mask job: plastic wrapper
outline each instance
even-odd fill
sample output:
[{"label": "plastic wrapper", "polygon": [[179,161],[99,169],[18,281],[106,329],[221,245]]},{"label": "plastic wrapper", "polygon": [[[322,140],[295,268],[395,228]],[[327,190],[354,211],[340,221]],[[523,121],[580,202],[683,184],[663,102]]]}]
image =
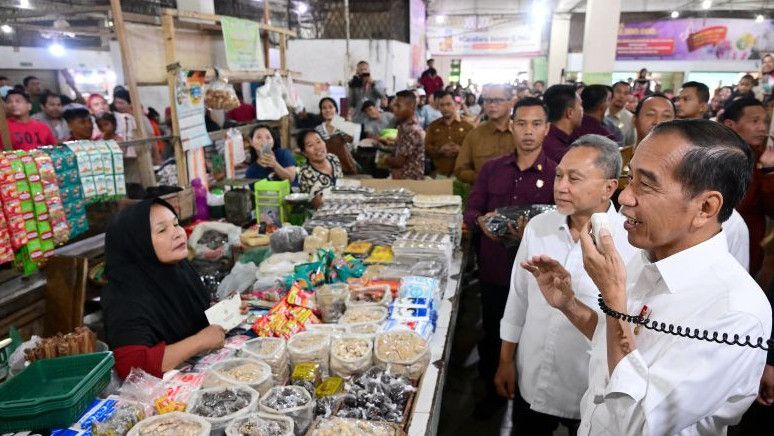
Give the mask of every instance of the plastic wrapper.
[{"label": "plastic wrapper", "polygon": [[318,420],[308,435],[313,436],[396,436],[400,435],[400,430],[394,425],[389,423],[337,417],[329,417]]},{"label": "plastic wrapper", "polygon": [[356,255],[363,256],[367,255],[373,247],[372,243],[364,241],[356,241],[347,245],[344,251],[348,253]]},{"label": "plastic wrapper", "polygon": [[343,283],[324,285],[316,290],[316,301],[323,323],[333,323],[338,321],[344,313],[346,309],[346,300],[349,294],[349,286]]},{"label": "plastic wrapper", "polygon": [[198,257],[209,259],[217,259],[221,257],[230,256],[230,247],[240,244],[240,240],[242,229],[232,224],[219,222],[204,222],[197,225],[192,232],[188,241],[189,246],[193,247]]},{"label": "plastic wrapper", "polygon": [[254,264],[250,262],[246,263],[241,263],[237,262],[234,266],[231,271],[221,282],[218,286],[217,294],[216,295],[218,299],[222,299],[235,292],[240,294],[250,289],[256,281],[256,274],[258,271],[258,267]]},{"label": "plastic wrapper", "polygon": [[339,324],[349,324],[372,323],[381,323],[387,319],[388,309],[381,306],[370,306],[368,307],[357,307],[348,309],[345,313],[339,320]]},{"label": "plastic wrapper", "polygon": [[216,78],[209,84],[205,93],[205,105],[211,109],[221,109],[227,111],[237,108],[240,104],[240,103],[233,86],[228,83],[216,72]]},{"label": "plastic wrapper", "polygon": [[326,244],[329,240],[329,235],[330,233],[328,229],[320,226],[318,226],[313,229],[312,234],[312,235],[317,237]]},{"label": "plastic wrapper", "polygon": [[132,427],[145,418],[145,411],[143,407],[139,405],[126,402],[118,404],[110,417],[103,421],[96,421],[92,423],[91,432],[93,436],[119,436],[126,435]]},{"label": "plastic wrapper", "polygon": [[372,338],[381,330],[381,326],[379,323],[371,322],[366,322],[364,323],[356,323],[347,325],[347,329],[348,333],[366,336]]},{"label": "plastic wrapper", "polygon": [[260,407],[261,411],[273,414],[286,416],[292,419],[294,423],[294,433],[298,436],[303,435],[312,423],[314,416],[314,411],[315,403],[307,390],[298,386],[273,387],[260,401]]},{"label": "plastic wrapper", "polygon": [[294,365],[291,376],[291,380],[294,384],[300,381],[305,381],[311,383],[312,388],[309,392],[314,393],[314,386],[320,383],[322,379],[320,364],[315,362],[302,362]]},{"label": "plastic wrapper", "polygon": [[393,373],[406,376],[412,379],[417,379],[423,374],[430,362],[430,355],[427,341],[419,334],[413,331],[403,331],[397,330],[378,334],[375,339],[374,346],[374,360],[377,365],[386,369]]},{"label": "plastic wrapper", "polygon": [[415,332],[418,334],[428,342],[429,342],[434,331],[434,327],[432,323],[428,321],[408,321],[392,320],[393,319],[387,321],[380,327],[380,331],[387,332],[403,330],[407,330]]},{"label": "plastic wrapper", "polygon": [[309,235],[304,228],[296,226],[285,226],[270,235],[270,241],[271,248],[273,253],[296,252],[303,251],[304,239]]},{"label": "plastic wrapper", "polygon": [[275,384],[283,384],[287,381],[290,371],[290,361],[285,339],[277,338],[265,337],[267,338],[258,338],[246,341],[241,351],[242,355],[248,356],[262,361],[269,365]]},{"label": "plastic wrapper", "polygon": [[380,245],[375,247],[371,252],[370,256],[366,258],[364,262],[367,264],[379,264],[392,263],[394,259],[394,255],[390,246]]},{"label": "plastic wrapper", "polygon": [[324,333],[310,332],[301,332],[289,339],[287,346],[292,367],[301,362],[313,362],[319,364],[323,375],[329,374],[329,359],[330,337]]},{"label": "plastic wrapper", "polygon": [[315,235],[311,235],[304,238],[303,251],[307,253],[313,253],[322,248],[326,245],[326,241],[324,241],[319,237]]},{"label": "plastic wrapper", "polygon": [[335,247],[341,247],[343,248],[347,246],[348,242],[348,235],[347,231],[343,228],[339,227],[335,227],[330,230],[329,235],[329,242]]},{"label": "plastic wrapper", "polygon": [[412,396],[416,390],[407,378],[393,374],[378,367],[371,367],[361,375],[355,378],[348,391],[341,396],[341,406],[336,415],[340,417],[399,423],[404,421],[408,404]]},{"label": "plastic wrapper", "polygon": [[168,414],[155,416],[145,419],[137,424],[129,431],[128,436],[210,436],[211,424],[207,420],[192,414],[180,412],[174,412]]},{"label": "plastic wrapper", "polygon": [[204,382],[203,387],[207,388],[234,385],[243,385],[254,389],[262,395],[266,393],[274,384],[271,368],[267,363],[249,358],[234,358],[213,364],[207,372]]},{"label": "plastic wrapper", "polygon": [[186,411],[204,418],[211,423],[213,431],[223,430],[232,420],[255,411],[259,398],[259,393],[252,388],[239,386],[237,387],[226,387],[203,389],[195,392],[190,400]]},{"label": "plastic wrapper", "polygon": [[339,324],[329,324],[322,323],[318,324],[314,324],[308,325],[306,331],[310,332],[321,333],[331,337],[339,336],[347,333],[347,326]]},{"label": "plastic wrapper", "polygon": [[225,432],[226,436],[293,436],[294,432],[294,423],[292,419],[286,416],[265,413],[264,412],[255,413],[233,420],[226,428]]},{"label": "plastic wrapper", "polygon": [[388,307],[392,299],[392,294],[389,286],[380,285],[382,286],[351,287],[346,303],[347,308],[378,306]]},{"label": "plastic wrapper", "polygon": [[341,401],[342,394],[336,395],[317,398],[316,402],[315,411],[315,416],[320,417],[329,417],[333,415],[339,408]]},{"label": "plastic wrapper", "polygon": [[322,381],[315,389],[315,393],[318,398],[329,397],[338,394],[343,391],[344,387],[344,381],[341,377],[337,376],[333,376],[323,379]]},{"label": "plastic wrapper", "polygon": [[343,377],[348,377],[354,374],[362,373],[372,365],[373,349],[373,345],[372,340],[365,336],[351,335],[352,334],[334,338],[331,343],[330,356],[330,365],[331,373]]},{"label": "plastic wrapper", "polygon": [[165,395],[166,388],[162,379],[156,377],[139,368],[132,368],[119,390],[120,397],[137,402],[146,406],[154,406],[155,400]]}]

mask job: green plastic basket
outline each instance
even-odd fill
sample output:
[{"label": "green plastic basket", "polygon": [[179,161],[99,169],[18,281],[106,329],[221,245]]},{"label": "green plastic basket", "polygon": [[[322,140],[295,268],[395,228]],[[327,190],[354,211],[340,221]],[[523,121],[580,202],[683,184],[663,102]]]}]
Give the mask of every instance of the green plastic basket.
[{"label": "green plastic basket", "polygon": [[31,364],[19,374],[0,386],[0,432],[68,427],[83,413],[97,396],[109,383],[114,361],[112,352],[101,352],[74,356],[69,356],[37,361]]}]

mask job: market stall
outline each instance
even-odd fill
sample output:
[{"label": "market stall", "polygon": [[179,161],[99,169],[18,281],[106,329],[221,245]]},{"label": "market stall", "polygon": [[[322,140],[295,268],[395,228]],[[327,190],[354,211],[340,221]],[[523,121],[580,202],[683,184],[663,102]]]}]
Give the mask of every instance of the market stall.
[{"label": "market stall", "polygon": [[[325,192],[323,207],[309,213],[302,226],[273,227],[272,221],[260,222],[271,205],[260,199],[282,190],[278,185],[256,184],[255,203],[259,224],[245,229],[226,222],[205,221],[190,227],[189,249],[194,263],[213,272],[205,281],[213,299],[219,302],[207,318],[228,329],[225,347],[194,358],[159,379],[135,368],[123,383],[109,383],[113,357],[109,352],[102,352],[94,334],[85,329],[23,345],[10,360],[12,378],[0,387],[0,432],[44,427],[67,428],[75,434],[178,434],[190,430],[192,434],[249,434],[259,428],[270,434],[336,434],[353,430],[358,434],[419,435],[436,433],[446,368],[456,316],[461,263],[461,199],[451,194],[451,182],[410,183],[412,191],[397,182],[373,181],[381,190],[345,180],[343,185]],[[73,385],[57,393],[36,382],[42,367],[54,375],[58,364],[77,368],[65,375]],[[238,317],[240,300],[248,302],[250,312]],[[175,429],[167,433],[148,433],[162,428]],[[283,216],[281,201],[275,213]],[[36,404],[34,411],[20,404]]]}]

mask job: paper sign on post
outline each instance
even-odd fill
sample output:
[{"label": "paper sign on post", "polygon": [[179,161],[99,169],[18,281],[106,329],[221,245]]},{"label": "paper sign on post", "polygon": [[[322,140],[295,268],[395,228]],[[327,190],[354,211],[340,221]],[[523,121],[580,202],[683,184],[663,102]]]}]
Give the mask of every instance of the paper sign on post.
[{"label": "paper sign on post", "polygon": [[232,297],[216,304],[205,311],[205,314],[210,325],[218,325],[224,328],[227,332],[241,324],[244,318],[241,312],[241,299],[239,294],[236,294]]}]

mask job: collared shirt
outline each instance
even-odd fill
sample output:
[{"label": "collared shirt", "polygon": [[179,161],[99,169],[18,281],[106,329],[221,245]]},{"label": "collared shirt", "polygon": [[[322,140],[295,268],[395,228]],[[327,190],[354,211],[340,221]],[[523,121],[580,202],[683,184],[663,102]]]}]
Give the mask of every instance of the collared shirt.
[{"label": "collared shirt", "polygon": [[567,151],[571,143],[571,137],[554,125],[551,124],[548,132],[542,143],[543,150],[549,158],[558,163]]},{"label": "collared shirt", "polygon": [[[680,337],[643,328],[634,337],[636,349],[624,357],[610,374],[607,362],[606,317],[600,317],[592,339],[592,349],[589,367],[589,387],[581,402],[582,421],[578,435],[725,435],[728,426],[737,423],[756,397],[767,354],[762,350]],[[650,318],[660,322],[723,334],[768,338],[771,331],[771,308],[761,288],[728,252],[725,235],[722,231],[710,239],[656,262],[651,262],[643,251],[627,265],[627,304],[629,314],[639,314],[644,304],[651,309]]]},{"label": "collared shirt", "polygon": [[746,223],[749,231],[750,243],[750,265],[749,270],[754,276],[763,265],[764,251],[759,242],[764,238],[766,229],[766,217],[774,219],[774,174],[763,174],[756,165],[753,169],[752,178],[745,196],[736,207]]},{"label": "collared shirt", "polygon": [[[467,226],[472,229],[476,226],[478,217],[501,207],[537,204],[553,204],[553,187],[557,165],[541,152],[533,164],[524,170],[519,169],[514,153],[492,160],[484,165],[469,197],[464,215],[464,220]],[[507,248],[500,242],[493,241],[482,235],[480,245],[479,260],[479,273],[482,280],[504,287],[509,286],[514,256],[508,254]]]},{"label": "collared shirt", "polygon": [[421,126],[424,130],[431,123],[436,120],[441,118],[442,116],[441,112],[433,107],[429,104],[426,104],[417,110],[417,117],[419,118]]},{"label": "collared shirt", "polygon": [[750,263],[749,248],[750,244],[750,240],[748,228],[741,215],[734,209],[729,219],[722,223],[723,230],[726,235],[730,254],[742,265],[745,270],[749,271]]},{"label": "collared shirt", "polygon": [[596,119],[589,115],[585,114],[584,113],[581,125],[573,131],[570,142],[574,141],[580,137],[587,134],[595,134],[607,137],[612,140],[616,140],[614,136],[605,126],[604,123]]},{"label": "collared shirt", "polygon": [[451,176],[454,171],[455,157],[447,157],[440,154],[440,149],[444,144],[452,143],[461,146],[469,132],[474,129],[473,125],[465,121],[454,120],[448,125],[444,119],[440,119],[431,123],[427,129],[425,141],[425,147],[426,151],[430,156],[436,169],[437,173],[447,176]]},{"label": "collared shirt", "polygon": [[[510,291],[500,327],[500,336],[504,341],[518,343],[517,357],[518,391],[533,410],[554,416],[573,419],[580,419],[580,401],[587,387],[590,343],[569,321],[560,311],[549,306],[538,287],[534,277],[520,266],[521,262],[536,255],[547,255],[560,262],[572,276],[572,288],[577,298],[590,307],[597,309],[598,290],[584,269],[580,242],[573,241],[568,223],[569,217],[556,211],[550,211],[535,217],[527,224],[513,266]],[[625,218],[617,212],[611,202],[607,214],[615,244],[624,261],[628,261],[639,251],[628,243],[627,233],[623,227]]]},{"label": "collared shirt", "polygon": [[424,180],[425,161],[424,140],[425,133],[419,125],[416,117],[412,117],[398,125],[398,132],[395,144],[396,144],[395,155],[399,157],[402,156],[406,158],[404,165],[400,168],[392,168],[391,173],[392,179],[403,179]]},{"label": "collared shirt", "polygon": [[70,131],[66,121],[62,118],[51,118],[44,112],[39,112],[32,116],[31,118],[41,121],[47,124],[51,130],[58,141],[63,141],[67,139],[70,135]]},{"label": "collared shirt", "polygon": [[460,152],[455,163],[455,175],[460,181],[471,184],[475,182],[484,164],[497,157],[513,153],[515,149],[515,142],[511,133],[508,129],[498,130],[493,122],[486,122],[470,131],[463,142]]},{"label": "collared shirt", "polygon": [[617,127],[622,132],[623,136],[624,146],[634,145],[636,142],[636,130],[633,124],[633,114],[625,109],[621,109],[618,113],[614,115],[607,111],[605,117]]}]

